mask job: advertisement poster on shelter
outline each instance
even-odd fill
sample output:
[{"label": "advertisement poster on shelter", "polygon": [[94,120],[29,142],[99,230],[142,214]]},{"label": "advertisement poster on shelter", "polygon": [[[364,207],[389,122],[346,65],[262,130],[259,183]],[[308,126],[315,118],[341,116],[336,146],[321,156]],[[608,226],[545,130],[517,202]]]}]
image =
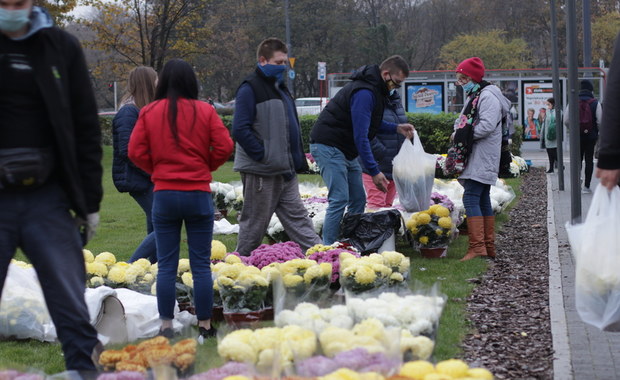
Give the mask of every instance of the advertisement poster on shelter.
[{"label": "advertisement poster on shelter", "polygon": [[523,92],[523,109],[521,114],[523,114],[524,140],[538,140],[540,137],[540,133],[543,121],[546,117],[546,99],[553,97],[553,86],[551,81],[540,81],[526,82],[522,82]]},{"label": "advertisement poster on shelter", "polygon": [[413,83],[407,84],[406,89],[407,98],[406,107],[407,112],[418,113],[431,113],[435,114],[443,112],[443,105],[444,87],[443,83],[424,83]]}]

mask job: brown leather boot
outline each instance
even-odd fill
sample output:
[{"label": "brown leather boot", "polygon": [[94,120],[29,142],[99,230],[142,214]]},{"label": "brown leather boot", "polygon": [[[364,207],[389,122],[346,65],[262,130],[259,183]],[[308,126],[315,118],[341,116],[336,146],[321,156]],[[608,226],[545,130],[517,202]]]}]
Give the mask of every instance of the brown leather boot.
[{"label": "brown leather boot", "polygon": [[492,259],[495,259],[496,255],[495,242],[495,231],[494,227],[495,217],[493,216],[484,216],[484,238],[487,256]]},{"label": "brown leather boot", "polygon": [[466,261],[478,257],[487,255],[484,238],[485,234],[484,225],[484,220],[482,216],[475,216],[471,217],[466,217],[469,241],[469,246],[468,250],[466,254],[460,261]]}]

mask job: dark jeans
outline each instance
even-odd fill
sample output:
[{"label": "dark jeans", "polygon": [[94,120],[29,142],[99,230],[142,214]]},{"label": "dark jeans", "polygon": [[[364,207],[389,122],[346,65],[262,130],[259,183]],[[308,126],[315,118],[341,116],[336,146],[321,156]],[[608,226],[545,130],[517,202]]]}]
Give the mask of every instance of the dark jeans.
[{"label": "dark jeans", "polygon": [[153,263],[157,262],[156,241],[153,230],[152,217],[153,195],[153,185],[151,188],[144,192],[130,192],[130,194],[143,210],[146,216],[146,225],[148,234],[133,254],[129,260],[130,263],[142,258],[147,258]]},{"label": "dark jeans", "polygon": [[547,152],[550,165],[549,170],[552,171],[553,171],[555,163],[557,159],[557,148],[547,148],[546,150]]},{"label": "dark jeans", "polygon": [[465,179],[463,185],[464,187],[463,202],[466,212],[467,217],[478,216],[492,216],[494,215],[490,199],[490,189],[491,185],[481,183],[470,179]]},{"label": "dark jeans", "polygon": [[197,319],[201,321],[211,319],[213,303],[213,287],[210,262],[214,215],[213,203],[211,193],[200,191],[179,191],[163,190],[154,192],[153,215],[153,221],[157,243],[158,271],[156,289],[160,319],[169,320],[175,318],[173,313],[176,296],[176,281],[180,247],[181,229],[184,222],[187,235],[187,241],[189,248],[189,257],[194,286],[194,299]]},{"label": "dark jeans", "polygon": [[590,186],[593,171],[594,164],[593,166],[594,153],[596,141],[589,138],[589,136],[581,136],[580,143],[580,148],[581,162],[585,161],[585,179],[584,186],[588,189]]},{"label": "dark jeans", "polygon": [[50,315],[55,325],[59,341],[61,342],[66,368],[70,370],[96,370],[90,356],[94,347],[98,344],[97,331],[90,323],[90,319],[84,296],[85,288],[85,268],[81,240],[75,221],[71,214],[68,197],[58,183],[49,183],[37,189],[19,192],[0,192],[0,295],[4,284],[9,264],[19,246],[33,265],[38,276]]}]

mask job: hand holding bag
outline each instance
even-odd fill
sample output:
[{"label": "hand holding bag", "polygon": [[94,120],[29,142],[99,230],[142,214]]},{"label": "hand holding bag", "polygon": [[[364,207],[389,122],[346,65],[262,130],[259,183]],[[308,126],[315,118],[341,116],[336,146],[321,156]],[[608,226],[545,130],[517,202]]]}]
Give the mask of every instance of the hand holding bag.
[{"label": "hand holding bag", "polygon": [[430,202],[435,173],[436,159],[434,155],[426,153],[423,148],[416,130],[414,132],[414,142],[412,143],[410,139],[405,139],[398,154],[393,158],[393,177],[396,187],[398,193],[399,201],[408,212],[415,212],[425,210],[430,206]]},{"label": "hand holding bag", "polygon": [[604,331],[620,331],[620,189],[616,186],[611,192],[599,184],[594,193],[592,201],[584,223],[576,225],[566,224],[567,232],[576,264],[576,308],[583,321]]}]

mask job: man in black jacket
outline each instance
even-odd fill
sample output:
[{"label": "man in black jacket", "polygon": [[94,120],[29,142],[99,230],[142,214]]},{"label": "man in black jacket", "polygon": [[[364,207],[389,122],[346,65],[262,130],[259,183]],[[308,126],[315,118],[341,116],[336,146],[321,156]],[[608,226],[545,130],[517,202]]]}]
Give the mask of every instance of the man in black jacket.
[{"label": "man in black jacket", "polygon": [[596,177],[600,179],[600,183],[610,190],[619,183],[620,177],[620,33],[616,39],[613,56],[607,78],[607,85],[604,98],[606,106],[603,110],[602,122],[600,127],[599,148],[599,153],[596,173]]},{"label": "man in black jacket", "polygon": [[94,359],[101,346],[97,338],[97,332],[91,324],[84,297],[85,273],[82,245],[93,235],[98,222],[98,211],[102,196],[101,137],[96,106],[84,57],[78,41],[71,35],[53,26],[50,16],[41,8],[33,6],[33,0],[0,0],[0,211],[0,294],[4,284],[10,261],[18,247],[22,249],[36,270],[50,314],[63,350],[67,370],[96,370]]},{"label": "man in black jacket", "polygon": [[363,165],[371,176],[374,184],[379,190],[386,192],[387,179],[381,171],[372,153],[369,142],[379,133],[400,133],[408,137],[413,136],[414,126],[407,123],[399,124],[382,121],[385,99],[391,90],[400,88],[409,73],[409,66],[401,56],[391,56],[379,65],[370,65],[364,66],[352,74],[351,79],[334,97],[322,111],[312,129],[310,136],[310,150],[320,169],[320,173],[328,188],[328,206],[323,227],[323,241],[326,245],[334,243],[339,238],[341,221],[346,208],[349,214],[364,213],[366,198],[362,181],[362,170],[357,158],[359,154]]}]

